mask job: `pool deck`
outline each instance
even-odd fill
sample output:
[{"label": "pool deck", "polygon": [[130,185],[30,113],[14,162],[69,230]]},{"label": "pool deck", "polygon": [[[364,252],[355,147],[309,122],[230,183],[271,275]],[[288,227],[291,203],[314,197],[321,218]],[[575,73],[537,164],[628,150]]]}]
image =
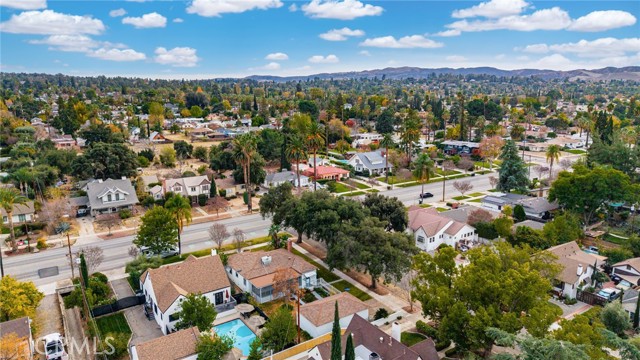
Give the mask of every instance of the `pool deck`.
[{"label": "pool deck", "polygon": [[250,324],[241,317],[239,312],[234,312],[236,313],[220,318],[216,318],[213,324],[213,326],[215,326],[228,322],[238,319],[240,319],[252,332],[258,336],[261,334],[262,330]]}]

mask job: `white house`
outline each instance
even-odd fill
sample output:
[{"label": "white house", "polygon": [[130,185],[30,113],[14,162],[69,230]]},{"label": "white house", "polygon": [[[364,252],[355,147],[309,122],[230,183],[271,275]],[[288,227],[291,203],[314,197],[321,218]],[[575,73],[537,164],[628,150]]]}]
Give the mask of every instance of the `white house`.
[{"label": "white house", "polygon": [[[294,187],[298,187],[298,176],[295,172],[291,171],[281,171],[283,172],[273,173],[267,174],[264,182],[263,186],[267,188],[272,187],[277,187],[283,183],[287,182],[291,183]],[[309,186],[309,177],[304,175],[300,174],[300,184],[303,188]]]},{"label": "white house", "polygon": [[235,254],[230,256],[226,268],[229,278],[236,285],[244,292],[248,292],[260,303],[264,303],[283,296],[282,293],[274,293],[274,284],[278,279],[276,274],[281,271],[287,271],[290,279],[298,282],[299,288],[314,288],[317,284],[316,266],[310,264],[300,257],[284,249],[277,249],[272,251],[262,252],[246,252]]},{"label": "white house", "polygon": [[149,136],[149,140],[154,143],[163,143],[167,141],[167,139],[160,133],[156,131],[152,131]]},{"label": "white house", "polygon": [[385,164],[391,171],[392,167],[393,167],[391,163],[387,163],[385,159],[386,155],[382,155],[383,151],[372,151],[370,152],[358,153],[354,153],[348,161],[349,165],[353,166],[356,172],[363,172],[366,170],[369,174],[374,175],[383,175],[385,172]]},{"label": "white house", "polygon": [[201,176],[197,176],[173,179],[167,179],[163,181],[163,190],[165,194],[171,192],[191,198],[192,201],[197,201],[199,195],[203,195],[210,196],[210,192],[211,182],[205,174]]},{"label": "white house", "polygon": [[565,297],[576,298],[578,290],[583,287],[592,285],[591,278],[595,270],[604,264],[606,258],[585,252],[578,245],[575,241],[552,247],[546,250],[557,257],[556,262],[562,266],[562,271],[556,276],[553,286],[556,292]]},{"label": "white house", "polygon": [[532,220],[539,221],[548,220],[551,216],[551,212],[559,208],[557,202],[549,202],[545,197],[532,197],[516,194],[506,193],[493,193],[495,194],[484,197],[481,202],[482,207],[497,211],[502,211],[506,205],[507,206],[513,207],[517,205],[521,205],[527,218]]},{"label": "white house", "polygon": [[354,134],[351,136],[353,140],[352,144],[351,144],[353,148],[357,148],[360,146],[368,145],[372,143],[376,143],[382,140],[384,136],[380,134],[374,133],[362,133],[358,134]]},{"label": "white house", "polygon": [[349,324],[354,316],[357,315],[367,320],[369,316],[369,306],[346,291],[342,293],[324,298],[324,299],[305,304],[300,307],[300,327],[314,338],[331,332],[334,319],[334,311],[335,303],[337,302],[341,328],[346,328]]},{"label": "white house", "polygon": [[215,255],[198,258],[191,255],[183,262],[145,271],[140,278],[140,286],[145,296],[147,305],[151,308],[156,321],[165,335],[175,331],[175,325],[179,319],[175,314],[180,311],[182,302],[188,294],[202,294],[215,306],[219,317],[223,317],[230,313],[235,308],[235,301],[231,296],[231,285],[225,273],[225,269],[219,256]]},{"label": "white house", "polygon": [[[28,201],[24,204],[14,204],[12,212],[12,219],[14,224],[19,224],[31,222],[35,221],[35,210],[33,201]],[[0,207],[0,216],[3,224],[9,224],[8,214],[4,208]]]},{"label": "white house", "polygon": [[125,178],[117,180],[111,179],[102,180],[98,180],[87,183],[83,189],[87,194],[89,207],[93,216],[104,213],[112,213],[117,212],[123,209],[132,209],[134,205],[138,203],[136,192],[130,180]]},{"label": "white house", "polygon": [[197,360],[197,344],[199,340],[200,333],[197,327],[193,327],[175,332],[168,335],[135,345],[131,347],[131,360]]},{"label": "white house", "polygon": [[408,211],[409,219],[409,224],[408,229],[414,237],[416,242],[416,246],[425,251],[430,252],[435,251],[440,245],[444,244],[455,247],[459,241],[463,240],[468,241],[477,241],[478,239],[475,228],[462,222],[457,221],[439,214],[437,210],[433,208],[422,208],[415,206],[411,206]]},{"label": "white house", "polygon": [[631,287],[637,286],[640,282],[640,258],[631,258],[633,259],[628,259],[613,265],[611,274],[620,277],[622,286]]}]

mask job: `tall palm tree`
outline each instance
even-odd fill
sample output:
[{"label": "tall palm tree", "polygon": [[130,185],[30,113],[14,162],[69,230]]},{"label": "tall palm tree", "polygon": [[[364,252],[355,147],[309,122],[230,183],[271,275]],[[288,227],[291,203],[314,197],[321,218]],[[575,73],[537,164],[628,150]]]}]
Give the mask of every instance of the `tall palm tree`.
[{"label": "tall palm tree", "polygon": [[408,164],[410,167],[414,141],[415,142],[419,141],[420,137],[420,131],[421,125],[420,121],[417,117],[417,113],[415,110],[411,110],[404,122],[400,136],[403,143],[407,150],[408,160]]},{"label": "tall palm tree", "polygon": [[251,189],[250,172],[251,160],[255,155],[257,151],[257,138],[251,133],[246,133],[235,138],[233,142],[234,152],[234,157],[237,163],[243,167],[245,186],[248,196],[248,211],[252,212]]},{"label": "tall palm tree", "polygon": [[176,218],[178,226],[178,251],[181,255],[181,233],[185,224],[189,224],[192,220],[190,199],[179,194],[176,194],[168,199],[165,204],[165,208],[172,212]]},{"label": "tall palm tree", "polygon": [[14,207],[21,206],[27,206],[25,205],[28,201],[28,198],[22,195],[14,188],[0,188],[0,205],[5,211],[7,215],[10,231],[10,240],[12,249],[16,250],[15,234],[12,215],[13,216]]},{"label": "tall palm tree", "polygon": [[422,152],[414,163],[415,169],[414,167],[413,175],[418,178],[421,184],[422,184],[422,188],[421,193],[424,194],[424,184],[430,180],[430,177],[434,175],[434,163],[432,159],[426,154]]},{"label": "tall palm tree", "polygon": [[300,191],[301,187],[300,176],[300,172],[299,165],[302,160],[307,159],[308,155],[304,144],[300,137],[296,136],[292,136],[285,150],[286,156],[288,161],[296,163],[296,169],[298,188]]},{"label": "tall palm tree", "polygon": [[320,127],[317,122],[313,122],[310,127],[308,133],[307,131],[305,142],[308,149],[313,152],[314,160],[314,192],[317,188],[317,151],[323,146],[325,142],[324,133]]},{"label": "tall palm tree", "polygon": [[385,181],[388,185],[389,172],[388,161],[389,151],[389,147],[394,145],[394,142],[392,138],[391,134],[388,133],[384,134],[383,138],[380,142],[380,145],[384,147],[385,149],[385,171],[386,179]]},{"label": "tall palm tree", "polygon": [[546,155],[546,160],[550,163],[549,172],[549,178],[552,179],[553,175],[553,168],[554,162],[558,162],[561,149],[559,145],[551,145],[547,148]]}]

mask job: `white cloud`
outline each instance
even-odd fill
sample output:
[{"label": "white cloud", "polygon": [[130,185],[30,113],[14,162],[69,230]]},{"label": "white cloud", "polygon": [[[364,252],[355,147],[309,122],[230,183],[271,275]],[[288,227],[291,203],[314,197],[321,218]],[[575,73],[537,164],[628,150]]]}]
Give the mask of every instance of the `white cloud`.
[{"label": "white cloud", "polygon": [[433,36],[444,37],[453,37],[461,35],[461,31],[460,30],[450,29],[451,30],[447,30],[443,31],[433,34]]},{"label": "white cloud", "polygon": [[344,20],[350,20],[361,17],[368,16],[374,16],[381,15],[384,10],[382,7],[369,4],[365,4],[357,0],[312,0],[310,3],[306,4],[301,7],[305,14],[306,15],[313,18],[320,18]]},{"label": "white cloud", "polygon": [[365,31],[357,29],[353,30],[347,27],[340,29],[333,29],[325,33],[319,35],[319,37],[325,40],[332,41],[344,41],[348,39],[348,37],[356,37],[365,36]]},{"label": "white cloud", "polygon": [[366,50],[363,50],[359,52],[359,54],[365,56],[370,57],[371,55],[371,53],[370,52]]},{"label": "white cloud", "polygon": [[182,23],[185,21],[181,18],[176,18],[171,22],[176,23]]},{"label": "white cloud", "polygon": [[0,2],[0,6],[5,7],[23,10],[34,10],[46,8],[47,4],[46,0],[3,0]]},{"label": "white cloud", "polygon": [[167,22],[167,18],[156,12],[152,12],[144,15],[140,17],[127,17],[122,19],[122,23],[132,25],[136,28],[140,29],[145,28],[152,28],[165,27]]},{"label": "white cloud", "polygon": [[109,13],[109,16],[114,17],[119,17],[123,16],[127,14],[127,12],[125,9],[121,8],[113,10],[112,9]]},{"label": "white cloud", "polygon": [[106,29],[101,20],[88,16],[79,16],[60,13],[50,10],[44,10],[42,11],[27,11],[16,15],[12,15],[10,19],[0,24],[0,31],[9,33],[26,34],[54,35],[59,34],[100,34]]},{"label": "white cloud", "polygon": [[558,7],[554,7],[550,9],[539,10],[529,15],[518,15],[508,16],[496,19],[486,20],[477,20],[473,21],[463,20],[446,25],[447,28],[461,31],[472,32],[498,30],[532,31],[537,30],[559,30],[564,29],[571,25],[572,21],[568,13]]},{"label": "white cloud", "polygon": [[292,4],[288,7],[288,10],[291,12],[296,12],[298,9],[297,5],[294,3]]},{"label": "white cloud", "polygon": [[452,17],[457,18],[483,17],[492,18],[498,18],[506,16],[521,14],[520,13],[525,9],[531,5],[523,0],[492,0],[464,9],[456,10],[452,13]]},{"label": "white cloud", "polygon": [[569,59],[559,54],[555,54],[541,58],[534,62],[536,68],[541,69],[567,69],[574,68],[573,62]]},{"label": "white cloud", "polygon": [[451,55],[445,57],[445,60],[453,62],[464,62],[468,60],[466,57],[458,55]]},{"label": "white cloud", "polygon": [[104,60],[116,61],[120,62],[129,61],[137,61],[146,59],[146,54],[130,49],[126,49],[122,50],[118,49],[109,49],[101,48],[99,49],[88,53],[88,56],[98,58]]},{"label": "white cloud", "polygon": [[312,63],[337,63],[339,62],[339,58],[335,55],[331,54],[332,55],[327,55],[326,57],[321,55],[316,55],[309,58],[308,61]]},{"label": "white cloud", "polygon": [[199,59],[196,54],[196,49],[191,48],[187,47],[178,47],[168,50],[163,47],[158,47],[155,51],[155,62],[166,65],[170,65],[176,67],[192,67],[196,66]]},{"label": "white cloud", "polygon": [[367,39],[360,44],[360,46],[387,48],[402,48],[406,49],[411,48],[438,48],[444,46],[444,44],[428,39],[421,35],[413,35],[411,36],[407,36],[397,39],[393,36],[389,36]]},{"label": "white cloud", "polygon": [[284,5],[280,0],[244,0],[240,1],[234,0],[193,0],[186,10],[189,14],[197,14],[206,17],[218,17],[225,13],[241,13],[246,11],[258,9],[263,10],[271,8],[278,8]]},{"label": "white cloud", "polygon": [[53,35],[46,38],[37,40],[30,40],[29,44],[45,45],[49,46],[51,50],[56,50],[70,52],[87,52],[94,48],[100,47],[100,43],[85,35]]},{"label": "white cloud", "polygon": [[609,10],[611,11],[595,11],[588,14],[575,20],[568,28],[570,30],[586,32],[595,32],[608,30],[633,25],[636,23],[636,17],[626,11]]},{"label": "white cloud", "polygon": [[273,53],[269,54],[264,58],[267,60],[276,60],[274,61],[288,60],[289,58],[287,54],[280,52],[276,52],[278,53]]},{"label": "white cloud", "polygon": [[567,54],[574,54],[579,57],[588,58],[599,58],[624,56],[628,53],[640,53],[640,38],[628,38],[620,39],[610,37],[606,38],[602,38],[591,41],[583,40],[573,43],[551,44],[553,45],[543,44],[535,44],[529,45],[522,49],[523,52],[532,53],[546,53],[551,52]]}]

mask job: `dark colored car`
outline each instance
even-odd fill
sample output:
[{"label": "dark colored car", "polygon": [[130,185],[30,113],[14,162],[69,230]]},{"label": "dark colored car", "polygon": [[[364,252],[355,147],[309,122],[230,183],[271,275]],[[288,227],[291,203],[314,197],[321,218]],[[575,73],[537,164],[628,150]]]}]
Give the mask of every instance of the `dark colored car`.
[{"label": "dark colored car", "polygon": [[434,196],[432,193],[428,192],[424,193],[421,193],[420,196],[421,199],[430,198]]}]

